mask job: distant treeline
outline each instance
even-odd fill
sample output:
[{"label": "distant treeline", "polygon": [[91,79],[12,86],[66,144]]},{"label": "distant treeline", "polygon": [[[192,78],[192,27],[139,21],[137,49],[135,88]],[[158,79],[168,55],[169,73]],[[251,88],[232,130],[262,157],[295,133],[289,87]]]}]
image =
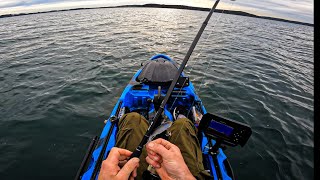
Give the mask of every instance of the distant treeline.
[{"label": "distant treeline", "polygon": [[[10,17],[17,16],[29,15],[33,14],[46,13],[56,12],[67,11],[75,10],[92,9],[114,8],[136,7],[163,8],[182,9],[191,10],[206,11],[210,11],[210,8],[195,7],[180,5],[174,5],[154,4],[145,4],[143,5],[130,5],[116,6],[106,7],[86,8],[76,8],[72,9],[56,10],[49,11],[43,12],[26,13],[12,14],[0,15],[0,18]],[[246,12],[229,10],[217,9],[216,8],[215,12],[220,13],[237,15],[265,19],[273,20],[278,21],[291,23],[309,26],[314,26],[314,24],[296,21],[289,20],[278,18],[264,16],[260,16],[252,14]]]}]

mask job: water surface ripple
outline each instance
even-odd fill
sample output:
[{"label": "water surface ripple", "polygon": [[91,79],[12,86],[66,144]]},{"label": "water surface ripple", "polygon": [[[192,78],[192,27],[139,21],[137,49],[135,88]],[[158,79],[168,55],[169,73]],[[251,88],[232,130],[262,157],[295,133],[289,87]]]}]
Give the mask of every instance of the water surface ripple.
[{"label": "water surface ripple", "polygon": [[[198,11],[144,8],[123,8],[117,9],[82,10],[31,15],[0,19],[0,172],[2,179],[73,179],[92,136],[99,135],[103,127],[103,120],[107,118],[123,89],[141,63],[147,60],[156,53],[167,53],[180,64],[207,13]],[[230,15],[214,14],[193,55],[186,69],[206,107],[211,112],[251,125],[253,133],[247,145],[243,148],[226,149],[226,153],[232,163],[237,179],[313,179],[314,100],[313,27],[260,19]]]}]

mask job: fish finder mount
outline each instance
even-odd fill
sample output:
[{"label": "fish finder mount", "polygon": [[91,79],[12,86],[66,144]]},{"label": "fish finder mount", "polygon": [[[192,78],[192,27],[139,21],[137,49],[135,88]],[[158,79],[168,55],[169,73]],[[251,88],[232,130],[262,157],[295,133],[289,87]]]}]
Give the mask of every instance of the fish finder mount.
[{"label": "fish finder mount", "polygon": [[202,131],[210,140],[209,142],[211,143],[211,139],[215,140],[216,142],[212,147],[210,151],[213,153],[217,152],[219,148],[223,147],[223,145],[225,145],[233,147],[240,145],[242,147],[245,145],[252,133],[251,127],[247,125],[243,123],[242,123],[216,115],[208,113],[206,113],[202,118],[198,128],[199,130],[199,135]]}]

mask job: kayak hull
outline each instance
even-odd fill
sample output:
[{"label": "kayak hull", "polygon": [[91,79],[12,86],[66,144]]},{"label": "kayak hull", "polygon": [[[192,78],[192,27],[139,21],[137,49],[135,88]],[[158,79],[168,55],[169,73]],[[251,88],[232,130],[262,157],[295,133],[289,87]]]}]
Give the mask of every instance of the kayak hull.
[{"label": "kayak hull", "polygon": [[[93,179],[97,179],[102,160],[106,159],[108,153],[115,145],[118,128],[116,121],[118,119],[127,111],[134,112],[138,112],[143,115],[153,114],[151,113],[155,111],[155,105],[148,103],[148,99],[152,99],[160,94],[164,97],[168,89],[168,84],[162,84],[160,92],[159,89],[159,84],[155,83],[147,83],[139,82],[137,79],[145,67],[143,67],[137,71],[123,91],[120,97],[114,107],[100,135],[99,140],[94,140],[96,141],[88,155],[82,168],[78,173],[80,179],[84,180]],[[219,148],[218,153],[214,156],[209,153],[209,144],[208,139],[203,132],[199,140],[204,159],[204,165],[207,170],[209,170],[214,179],[218,179],[218,176],[225,180],[235,179],[233,177],[232,169],[228,161],[226,156],[221,148]],[[207,112],[195,90],[195,89],[191,81],[189,81],[187,86],[177,87],[174,90],[171,97],[164,109],[164,115],[169,120],[174,121],[172,113],[175,106],[183,105],[189,108],[195,107],[197,111],[205,115]],[[175,62],[167,55],[159,54],[150,58],[150,61],[158,61],[159,59],[170,62],[176,66]],[[181,77],[186,79],[186,77],[182,72]],[[216,144],[214,140],[211,140],[212,145]]]}]

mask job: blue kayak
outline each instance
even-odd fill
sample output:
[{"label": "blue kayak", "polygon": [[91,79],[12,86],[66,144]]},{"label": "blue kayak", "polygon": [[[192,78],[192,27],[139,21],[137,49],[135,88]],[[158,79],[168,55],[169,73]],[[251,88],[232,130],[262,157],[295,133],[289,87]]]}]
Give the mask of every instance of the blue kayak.
[{"label": "blue kayak", "polygon": [[[163,54],[159,54],[154,56],[148,61],[137,71],[123,91],[121,96],[115,105],[109,117],[99,138],[97,137],[93,138],[75,179],[89,180],[93,180],[98,178],[99,173],[102,161],[106,159],[111,148],[115,146],[116,136],[118,129],[117,122],[125,113],[132,112],[138,112],[147,119],[151,119],[151,117],[157,109],[160,104],[155,101],[161,97],[165,96],[169,86],[178,69],[176,63],[168,56]],[[209,136],[204,132],[199,132],[200,136],[198,137],[203,155],[203,163],[206,170],[216,179],[229,180],[234,178],[232,170],[227,158],[220,145],[215,147],[217,138],[221,137],[226,139],[225,136],[231,134],[236,127],[226,126],[222,126],[226,123],[213,122],[209,126],[217,129],[218,135]],[[206,108],[204,107],[200,98],[196,93],[193,85],[189,78],[182,73],[173,91],[169,100],[164,109],[163,116],[170,121],[174,121],[174,109],[178,106],[183,106],[190,109],[190,117],[195,123],[201,115],[207,114]],[[224,136],[218,136],[222,134],[225,133]],[[239,139],[235,139],[234,144]],[[211,149],[215,149],[214,153]],[[198,128],[198,124],[195,124]]]}]

